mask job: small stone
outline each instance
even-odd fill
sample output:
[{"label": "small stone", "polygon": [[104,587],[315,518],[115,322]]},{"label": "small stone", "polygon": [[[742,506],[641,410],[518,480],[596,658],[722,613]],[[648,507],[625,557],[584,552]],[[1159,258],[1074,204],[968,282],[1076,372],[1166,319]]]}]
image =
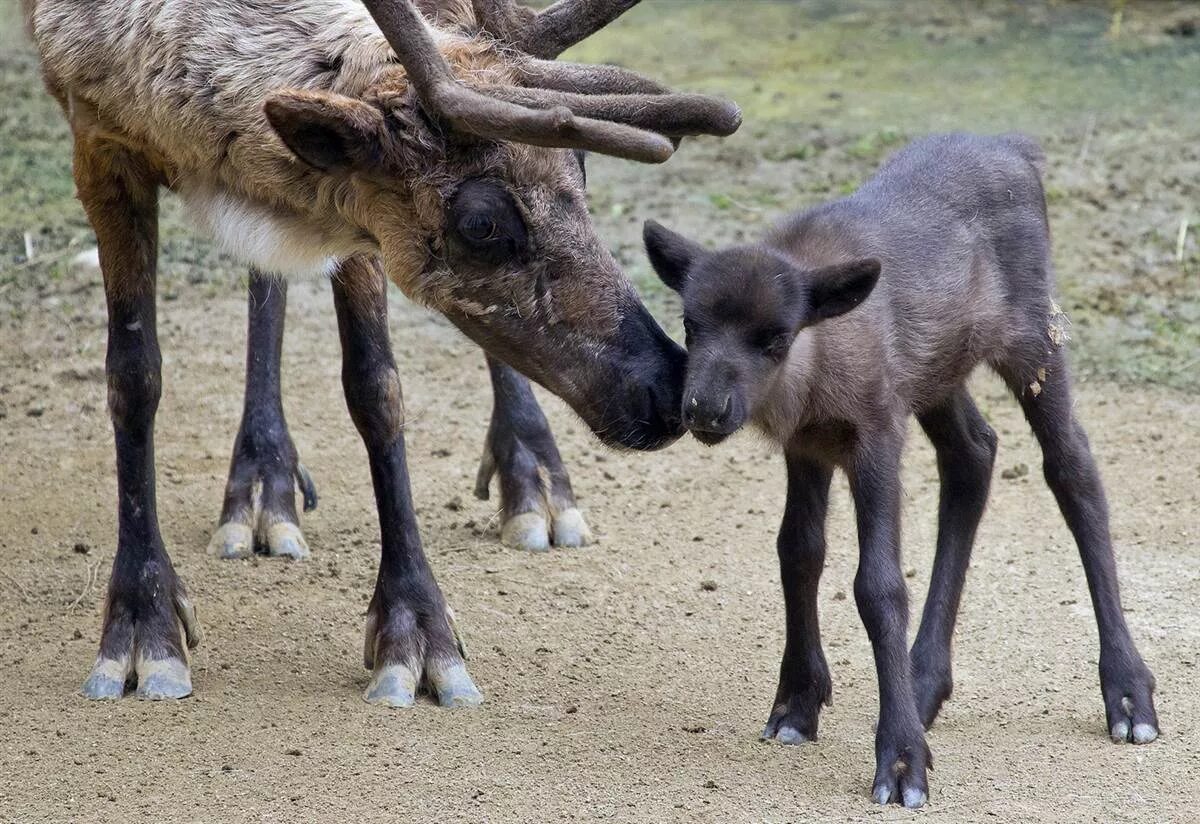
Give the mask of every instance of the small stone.
[{"label": "small stone", "polygon": [[73,547],[73,551],[77,554],[86,555],[90,553],[90,546],[83,542],[76,542]]},{"label": "small stone", "polygon": [[1012,467],[1006,469],[1001,472],[1001,477],[1006,480],[1013,480],[1023,478],[1029,474],[1029,466],[1024,463],[1020,463]]},{"label": "small stone", "polygon": [[838,601],[842,601],[846,600],[846,592],[839,590],[833,594],[833,600]]},{"label": "small stone", "polygon": [[719,587],[716,581],[709,579],[705,579],[699,584],[702,591],[710,592],[714,591]]},{"label": "small stone", "polygon": [[463,504],[460,496],[456,496],[445,504],[446,509],[453,512],[460,512],[463,508]]}]

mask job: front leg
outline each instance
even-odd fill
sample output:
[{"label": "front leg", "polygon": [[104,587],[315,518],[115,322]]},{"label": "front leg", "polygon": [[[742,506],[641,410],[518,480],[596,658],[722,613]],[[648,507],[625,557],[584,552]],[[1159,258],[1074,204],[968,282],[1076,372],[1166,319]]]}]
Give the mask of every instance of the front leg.
[{"label": "front leg", "polygon": [[777,541],[786,612],[786,641],[776,698],[762,738],[773,739],[785,744],[797,744],[816,739],[819,713],[822,706],[830,703],[832,688],[830,674],[821,645],[817,603],[818,586],[825,559],[825,524],[832,473],[831,467],[789,453],[787,457],[788,482],[786,508]]},{"label": "front leg", "polygon": [[502,540],[505,545],[532,551],[547,551],[552,544],[567,547],[584,546],[592,540],[591,532],[576,504],[571,484],[547,421],[534,395],[528,379],[489,355],[487,360],[494,392],[494,407],[475,488],[476,496],[487,501],[492,477],[498,474],[501,498]]},{"label": "front leg", "polygon": [[159,527],[155,490],[154,425],[161,392],[161,358],[156,329],[157,182],[145,160],[111,145],[95,144],[83,134],[76,137],[75,175],[79,197],[96,233],[108,311],[108,344],[105,365],[116,452],[118,512],[117,547],[108,588],[98,655],[81,692],[90,699],[117,699],[134,683],[138,697],[150,699],[177,699],[192,694],[192,683],[187,651],[201,642],[195,611],[165,549]]},{"label": "front leg", "polygon": [[873,647],[879,686],[880,709],[876,735],[877,766],[872,793],[879,804],[900,803],[909,808],[921,807],[927,800],[928,790],[926,771],[931,759],[916,706],[907,645],[907,593],[900,563],[900,460],[903,442],[901,425],[882,432],[863,432],[847,468],[856,511],[860,548],[860,565],[853,585],[858,609]]},{"label": "front leg", "polygon": [[343,263],[332,280],[343,355],[343,383],[348,409],[367,449],[382,534],[382,552],[376,587],[368,611],[363,663],[373,674],[363,698],[369,702],[393,706],[411,706],[422,689],[436,696],[443,706],[479,705],[483,698],[467,672],[452,615],[435,580],[424,553],[413,508],[405,452],[403,403],[399,378],[391,350],[387,324],[386,283],[378,260],[358,256]]},{"label": "front leg", "polygon": [[245,558],[256,549],[270,555],[300,559],[308,556],[309,550],[299,524],[295,502],[296,485],[302,490],[305,513],[317,506],[317,494],[309,475],[301,464],[289,432],[282,405],[280,380],[287,288],[285,280],[250,269],[248,291],[248,329],[244,407],[242,419],[235,441],[219,525],[209,544],[209,553],[222,558]]}]

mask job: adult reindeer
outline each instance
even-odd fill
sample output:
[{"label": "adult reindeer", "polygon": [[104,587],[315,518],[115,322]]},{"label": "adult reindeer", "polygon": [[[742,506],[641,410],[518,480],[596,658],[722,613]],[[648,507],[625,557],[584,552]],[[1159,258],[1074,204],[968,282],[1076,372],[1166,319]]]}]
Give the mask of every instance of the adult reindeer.
[{"label": "adult reindeer", "polygon": [[388,342],[384,273],[408,296],[438,310],[493,356],[561,395],[605,442],[635,448],[656,448],[677,437],[683,352],[662,333],[594,232],[586,207],[577,149],[648,162],[666,161],[683,135],[733,133],[741,118],[735,105],[705,97],[670,93],[652,81],[616,67],[561,64],[550,59],[616,18],[638,0],[563,0],[538,15],[504,0],[422,2],[427,18],[408,0],[306,0],[281,5],[270,0],[23,0],[49,89],[62,105],[75,135],[74,172],[80,199],[97,235],[109,314],[107,375],[117,454],[119,532],[98,657],[82,691],[90,698],[117,698],[133,680],[141,698],[179,698],[192,691],[186,650],[200,639],[194,610],[162,544],[155,507],[153,425],[160,393],[160,358],[155,329],[157,189],[175,190],[225,247],[270,273],[323,272],[331,275],[343,353],[343,381],[349,410],[367,448],[382,532],[382,558],[367,621],[363,663],[373,672],[365,698],[388,705],[411,705],[422,684],[444,705],[476,705],[482,697],[465,669],[452,618],[422,550],[412,506],[406,464],[400,382]]}]

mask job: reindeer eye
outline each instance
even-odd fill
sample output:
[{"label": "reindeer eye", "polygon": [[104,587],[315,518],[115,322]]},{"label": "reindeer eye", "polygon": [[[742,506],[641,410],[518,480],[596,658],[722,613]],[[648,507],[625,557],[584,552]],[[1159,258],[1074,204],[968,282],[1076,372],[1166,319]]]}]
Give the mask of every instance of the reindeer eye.
[{"label": "reindeer eye", "polygon": [[503,266],[524,260],[530,246],[528,230],[514,196],[499,182],[480,179],[473,179],[464,182],[448,204],[446,218],[446,230],[451,250],[462,261],[491,266]]},{"label": "reindeer eye", "polygon": [[496,224],[491,218],[483,214],[475,213],[466,215],[459,223],[459,231],[466,239],[476,242],[483,242],[493,239],[496,233]]}]

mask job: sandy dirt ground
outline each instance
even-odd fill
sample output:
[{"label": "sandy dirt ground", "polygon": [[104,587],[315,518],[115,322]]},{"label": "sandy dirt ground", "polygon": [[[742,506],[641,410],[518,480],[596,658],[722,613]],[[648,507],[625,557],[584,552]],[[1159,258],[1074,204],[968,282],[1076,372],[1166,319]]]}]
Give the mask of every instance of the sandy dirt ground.
[{"label": "sandy dirt ground", "polygon": [[[164,305],[165,396],[159,419],[160,510],[166,542],[201,611],[207,639],[194,658],[196,695],[178,704],[90,704],[76,693],[94,655],[102,595],[113,552],[115,484],[98,353],[103,347],[102,316],[96,312],[58,331],[31,318],[17,342],[25,365],[5,373],[4,480],[0,504],[0,672],[0,818],[13,821],[214,820],[842,820],[905,817],[868,802],[876,692],[870,651],[850,594],[856,555],[847,496],[839,486],[820,605],[836,693],[816,743],[793,749],[756,740],[773,697],[784,626],[772,541],[782,502],[782,460],[750,437],[711,451],[689,442],[658,455],[620,455],[599,447],[559,402],[546,401],[585,508],[601,539],[593,548],[531,556],[502,548],[495,539],[492,507],[468,494],[490,405],[482,358],[442,321],[398,303],[392,326],[407,391],[412,476],[429,555],[467,638],[471,670],[488,697],[479,711],[385,711],[361,702],[360,632],[379,553],[366,460],[339,396],[338,355],[329,294],[313,286],[294,290],[285,397],[294,435],[324,497],[304,523],[315,556],[307,562],[213,560],[203,552],[219,506],[230,440],[239,412],[242,306],[234,299]],[[1040,478],[1035,444],[998,382],[988,378],[976,391],[1002,438],[998,476],[973,563],[957,639],[957,692],[930,736],[936,765],[927,817],[944,820],[1185,821],[1194,809],[1200,712],[1200,582],[1197,527],[1200,402],[1191,396],[1099,384],[1083,387],[1079,405],[1109,484],[1128,618],[1157,679],[1163,738],[1148,747],[1114,746],[1106,738],[1098,685],[1096,630],[1075,549]],[[906,475],[906,565],[917,606],[931,565],[937,486],[931,450],[915,437]]]},{"label": "sandy dirt ground", "polygon": [[[1171,263],[1180,210],[1197,201],[1195,144],[1166,172],[1143,129],[1173,145],[1200,131],[1183,116],[1089,128],[1086,114],[1040,133],[1051,151],[1051,207],[1073,315],[1080,358],[1079,410],[1107,482],[1128,621],[1157,680],[1162,739],[1139,749],[1108,742],[1097,679],[1097,632],[1076,550],[1041,477],[1036,444],[998,380],[981,375],[974,392],[1002,439],[992,500],[982,525],[956,637],[956,691],[928,738],[934,754],[930,805],[917,814],[869,802],[877,692],[870,650],[850,592],[857,555],[845,482],[836,483],[820,609],[835,692],[816,743],[790,748],[757,740],[774,695],[784,624],[773,540],[783,501],[783,460],[749,434],[711,451],[689,440],[654,456],[606,451],[556,399],[541,395],[598,544],[533,556],[499,546],[494,506],[470,495],[491,401],[483,356],[444,321],[395,297],[391,330],[407,398],[409,461],[427,553],[467,639],[470,669],[488,699],[479,710],[385,710],[362,702],[361,632],[380,547],[365,453],[343,406],[332,300],[326,283],[292,286],[283,386],[293,437],[322,494],[319,509],[302,518],[312,559],[222,562],[206,556],[240,412],[245,310],[230,263],[186,239],[168,200],[160,312],[165,388],[157,426],[160,519],[166,544],[198,607],[207,638],[193,657],[195,696],[177,703],[88,703],[77,692],[92,662],[116,534],[112,439],[105,406],[103,297],[95,276],[23,262],[22,220],[49,227],[37,239],[65,261],[87,238],[65,181],[38,165],[66,149],[35,137],[53,111],[1,121],[25,154],[0,165],[13,199],[0,216],[0,790],[0,821],[853,821],[857,820],[1195,822],[1200,777],[1200,396],[1154,383],[1104,354],[1111,339],[1147,341],[1137,361],[1160,364],[1162,384],[1191,388],[1199,359],[1186,315],[1173,315],[1196,272]],[[704,143],[661,173],[598,162],[593,173],[596,220],[635,275],[645,271],[633,242],[640,220],[654,215],[728,241],[786,205],[829,196],[869,171],[897,135],[811,124],[786,130],[762,107],[764,122],[724,148]],[[914,426],[905,476],[905,560],[915,619],[928,580],[935,534],[937,483],[932,453]],[[38,100],[28,57],[0,62],[0,80]],[[1111,306],[1085,303],[1090,276],[1111,286]],[[12,184],[25,170],[47,174],[19,198]],[[674,328],[673,308],[651,289],[653,305]],[[1127,208],[1109,207],[1113,184],[1124,188]],[[1129,303],[1138,288],[1162,303]],[[829,81],[852,96],[855,79]],[[687,74],[691,87],[724,87]]]}]

